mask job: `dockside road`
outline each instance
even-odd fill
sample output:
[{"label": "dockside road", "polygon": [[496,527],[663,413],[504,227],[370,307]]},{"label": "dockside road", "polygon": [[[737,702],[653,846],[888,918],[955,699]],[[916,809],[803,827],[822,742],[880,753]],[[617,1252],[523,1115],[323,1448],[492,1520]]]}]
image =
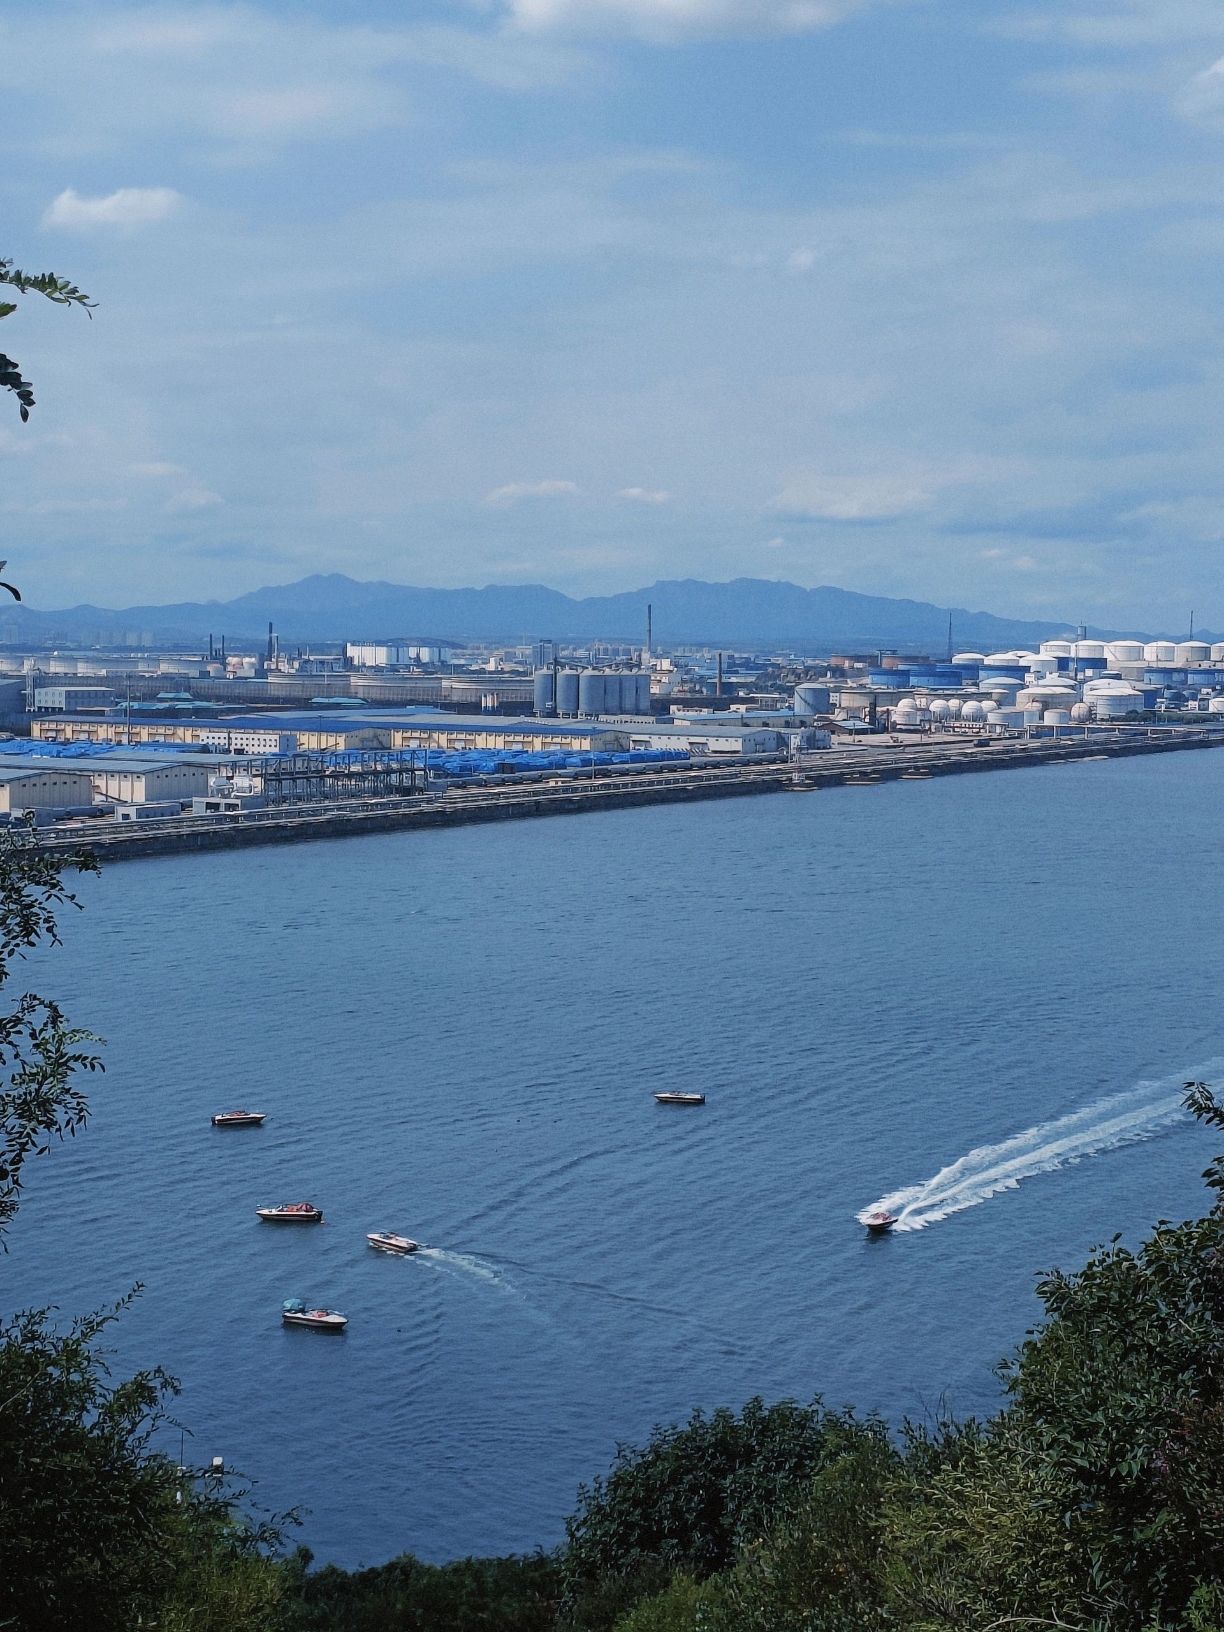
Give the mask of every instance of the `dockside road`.
[{"label": "dockside road", "polygon": [[228,815],[166,817],[120,824],[89,820],[40,829],[38,845],[53,852],[89,849],[104,861],[235,848],[240,846],[322,840],[417,828],[427,828],[781,792],[807,792],[1080,761],[1224,747],[1224,731],[1178,727],[1130,728],[1069,738],[914,739],[809,752],[798,759],[698,765],[658,772],[585,777],[460,788],[408,797],[289,805]]}]

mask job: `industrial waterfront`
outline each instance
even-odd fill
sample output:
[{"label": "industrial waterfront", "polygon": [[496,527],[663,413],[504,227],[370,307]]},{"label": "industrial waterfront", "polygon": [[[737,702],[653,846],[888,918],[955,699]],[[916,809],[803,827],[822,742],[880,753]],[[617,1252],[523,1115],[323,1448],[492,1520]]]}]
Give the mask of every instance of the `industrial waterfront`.
[{"label": "industrial waterfront", "polygon": [[[1210,1139],[1166,1107],[1185,1076],[1213,1077],[1220,1048],[1213,960],[1224,755],[1191,752],[1021,767],[1012,774],[939,776],[798,798],[739,798],[611,811],[592,822],[513,822],[375,835],[359,842],[165,858],[83,880],[66,947],[32,959],[26,978],[110,1041],[90,1132],[35,1166],[6,1266],[13,1301],[82,1309],[146,1285],[115,1333],[116,1368],[159,1362],[184,1379],[176,1409],[201,1460],[220,1453],[257,1481],[259,1502],[307,1509],[302,1537],[322,1559],[375,1562],[408,1547],[435,1559],[553,1542],[580,1479],[606,1465],[615,1445],[703,1404],[814,1394],[900,1416],[989,1406],[993,1366],[1033,1321],[1033,1271],[1080,1262],[1093,1242],[1198,1208]],[[962,1194],[947,1217],[885,1242],[865,1241],[854,1213],[877,1197],[1078,1112],[1075,1161],[996,1193]],[[281,1330],[280,1301],[300,1295],[343,1308],[351,1320],[343,1339]],[[316,1199],[328,1219],[316,1232],[271,1234],[251,1209],[298,1194]],[[1153,1116],[1112,1150],[1092,1106],[1135,1095]],[[368,1228],[403,1229],[430,1249],[397,1262],[365,1248]],[[257,1101],[268,1123],[238,1136],[208,1126],[218,1107]],[[703,1110],[667,1112],[650,1097],[659,1086],[705,1091]],[[68,1208],[79,1223],[70,1253],[59,1224]]]}]

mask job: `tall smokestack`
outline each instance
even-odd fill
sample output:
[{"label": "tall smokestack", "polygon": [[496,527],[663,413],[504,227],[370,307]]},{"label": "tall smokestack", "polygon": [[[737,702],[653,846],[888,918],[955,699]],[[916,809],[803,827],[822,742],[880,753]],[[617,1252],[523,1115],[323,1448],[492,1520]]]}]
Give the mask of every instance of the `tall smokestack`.
[{"label": "tall smokestack", "polygon": [[646,643],[644,657],[644,666],[649,670],[652,650],[652,605],[648,602],[647,614]]},{"label": "tall smokestack", "polygon": [[720,651],[717,655],[716,697],[721,698],[723,694],[723,655]]}]

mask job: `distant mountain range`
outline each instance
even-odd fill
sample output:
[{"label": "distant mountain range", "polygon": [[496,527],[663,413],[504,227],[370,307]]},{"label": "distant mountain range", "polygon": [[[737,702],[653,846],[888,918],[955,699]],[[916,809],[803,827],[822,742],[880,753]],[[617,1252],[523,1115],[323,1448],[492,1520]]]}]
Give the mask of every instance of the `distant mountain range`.
[{"label": "distant mountain range", "polygon": [[[460,643],[467,640],[601,639],[639,644],[645,639],[647,606],[652,606],[654,639],[661,644],[717,644],[728,648],[778,645],[812,652],[880,646],[944,653],[950,612],[954,649],[996,650],[1067,635],[1073,624],[1013,619],[910,600],[870,596],[827,586],[810,589],[774,580],[740,579],[726,583],[674,579],[616,595],[575,599],[539,584],[447,590],[358,581],[335,574],[310,576],[292,584],[261,589],[228,601],[108,609],[84,605],[54,612],[16,606],[0,617],[0,632],[6,640],[78,640],[100,644],[192,643],[224,635],[236,645],[263,639],[271,621],[285,646],[307,642],[407,637]],[[1136,632],[1092,629],[1097,637]]]}]

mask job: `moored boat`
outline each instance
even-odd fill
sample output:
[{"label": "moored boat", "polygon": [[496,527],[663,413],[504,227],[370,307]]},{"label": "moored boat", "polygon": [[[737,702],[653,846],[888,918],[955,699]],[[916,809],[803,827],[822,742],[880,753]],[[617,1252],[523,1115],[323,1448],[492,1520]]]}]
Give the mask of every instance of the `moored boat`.
[{"label": "moored boat", "polygon": [[266,1113],[258,1113],[245,1110],[238,1110],[214,1114],[210,1120],[214,1127],[259,1126],[266,1119]]},{"label": "moored boat", "polygon": [[897,1216],[882,1210],[878,1210],[862,1215],[861,1220],[872,1235],[881,1235],[889,1232],[898,1221]]},{"label": "moored boat", "polygon": [[310,1309],[301,1299],[289,1299],[284,1301],[282,1308],[282,1320],[285,1325],[301,1326],[316,1330],[333,1331],[342,1331],[347,1324],[347,1317],[336,1311],[319,1308]]},{"label": "moored boat", "polygon": [[659,1104],[692,1105],[703,1105],[706,1101],[705,1093],[695,1093],[672,1091],[654,1092],[653,1096]]},{"label": "moored boat", "polygon": [[314,1223],[323,1221],[323,1213],[310,1202],[300,1202],[293,1204],[284,1204],[274,1207],[256,1208],[257,1216],[262,1220],[271,1222]]},{"label": "moored boat", "polygon": [[369,1245],[378,1250],[391,1253],[404,1254],[419,1251],[419,1243],[405,1236],[389,1231],[368,1232],[366,1238]]}]

